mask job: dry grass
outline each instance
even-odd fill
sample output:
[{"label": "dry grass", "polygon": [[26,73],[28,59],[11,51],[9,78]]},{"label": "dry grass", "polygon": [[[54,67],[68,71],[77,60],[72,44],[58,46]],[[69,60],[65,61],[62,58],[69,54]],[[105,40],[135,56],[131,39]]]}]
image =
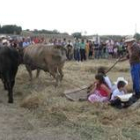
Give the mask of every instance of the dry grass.
[{"label": "dry grass", "polygon": [[[64,79],[59,87],[55,88],[53,85],[55,81],[49,75],[42,72],[39,79],[35,79],[30,83],[28,80],[29,77],[23,66],[21,66],[18,73],[17,78],[15,89],[18,93],[22,93],[19,98],[21,103],[21,106],[30,110],[34,113],[35,116],[43,121],[43,127],[50,127],[50,129],[55,131],[60,134],[64,135],[65,134],[70,135],[71,139],[75,139],[80,140],[92,140],[90,139],[99,140],[140,140],[140,110],[133,111],[127,110],[129,109],[123,110],[118,110],[111,107],[107,104],[103,104],[99,103],[93,104],[86,102],[88,101],[80,102],[72,102],[66,99],[64,95],[64,90],[79,87],[85,85],[89,85],[94,80],[94,76],[96,71],[99,66],[104,66],[108,69],[115,62],[114,60],[110,61],[102,60],[92,60],[90,61],[81,63],[73,62],[67,62],[64,68],[64,75],[65,73]],[[129,70],[129,66],[128,62],[123,62],[116,65],[108,74],[112,81],[116,81],[118,76],[123,76],[130,82],[128,87],[129,91],[132,91],[132,87],[130,75]]]}]

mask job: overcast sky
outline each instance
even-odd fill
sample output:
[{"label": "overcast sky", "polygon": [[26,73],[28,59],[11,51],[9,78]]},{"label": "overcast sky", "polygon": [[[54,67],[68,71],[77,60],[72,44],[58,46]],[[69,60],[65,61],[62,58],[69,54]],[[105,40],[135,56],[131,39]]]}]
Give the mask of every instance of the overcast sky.
[{"label": "overcast sky", "polygon": [[84,35],[87,31],[87,34],[96,34],[103,35],[107,34],[122,35],[129,35],[127,34],[133,35],[136,31],[140,33],[140,0],[0,0],[0,25],[15,24],[20,26],[24,29],[42,29],[51,30],[56,29],[61,32],[66,32],[70,33],[77,32],[82,32]]}]

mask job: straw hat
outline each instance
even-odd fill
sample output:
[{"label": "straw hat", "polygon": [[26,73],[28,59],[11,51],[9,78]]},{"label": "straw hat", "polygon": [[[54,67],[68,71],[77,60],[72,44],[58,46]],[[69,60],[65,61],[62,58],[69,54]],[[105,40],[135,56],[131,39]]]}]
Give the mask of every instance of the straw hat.
[{"label": "straw hat", "polygon": [[0,35],[0,38],[6,38],[6,35]]},{"label": "straw hat", "polygon": [[135,41],[136,39],[132,36],[126,36],[125,39],[125,43]]},{"label": "straw hat", "polygon": [[3,44],[9,42],[5,39],[3,40],[2,41]]},{"label": "straw hat", "polygon": [[125,80],[124,77],[119,77],[116,79],[118,80],[113,83],[116,85],[117,85],[119,81],[123,81],[127,84],[125,85],[128,85],[128,81]]}]

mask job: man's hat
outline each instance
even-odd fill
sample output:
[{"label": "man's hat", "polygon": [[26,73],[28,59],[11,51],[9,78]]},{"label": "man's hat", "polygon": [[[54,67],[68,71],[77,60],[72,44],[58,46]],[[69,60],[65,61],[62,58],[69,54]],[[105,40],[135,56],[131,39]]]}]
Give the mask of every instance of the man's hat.
[{"label": "man's hat", "polygon": [[132,36],[126,36],[125,39],[125,43],[135,41],[136,39]]},{"label": "man's hat", "polygon": [[5,39],[3,39],[2,42],[3,44],[9,42]]}]

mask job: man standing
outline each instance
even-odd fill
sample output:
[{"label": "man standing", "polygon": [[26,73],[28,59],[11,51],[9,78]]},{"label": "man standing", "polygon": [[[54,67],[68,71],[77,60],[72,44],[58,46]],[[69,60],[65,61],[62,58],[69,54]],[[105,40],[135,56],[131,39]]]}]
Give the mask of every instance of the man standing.
[{"label": "man standing", "polygon": [[82,39],[80,45],[80,49],[81,61],[86,60],[85,49],[86,45],[84,41],[84,39]]},{"label": "man standing", "polygon": [[140,49],[139,45],[135,42],[135,38],[131,37],[133,36],[128,36],[127,38],[126,36],[125,42],[127,46],[128,56],[127,55],[126,59],[129,59],[130,64],[131,74],[133,85],[133,89],[135,93],[134,98],[139,99],[140,97]]},{"label": "man standing", "polygon": [[78,38],[75,40],[74,47],[74,56],[75,60],[79,62],[80,60],[80,44]]}]

